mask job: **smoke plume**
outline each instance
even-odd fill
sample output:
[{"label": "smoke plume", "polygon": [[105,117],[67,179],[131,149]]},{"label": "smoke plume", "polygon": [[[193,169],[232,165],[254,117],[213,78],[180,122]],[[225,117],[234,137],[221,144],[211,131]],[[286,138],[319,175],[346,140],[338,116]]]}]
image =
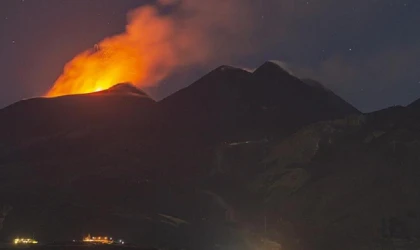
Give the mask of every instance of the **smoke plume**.
[{"label": "smoke plume", "polygon": [[234,0],[214,0],[210,1],[194,0],[159,0],[153,4],[142,6],[128,13],[128,22],[124,33],[106,38],[92,48],[81,53],[66,64],[63,72],[49,91],[46,96],[57,96],[62,95],[94,92],[108,88],[119,82],[130,82],[140,87],[148,87],[157,84],[181,67],[185,68],[189,66],[203,66],[218,62],[228,63],[230,58],[236,55],[250,52],[251,45],[246,42],[246,38],[252,30],[253,17],[250,13],[246,1]]}]

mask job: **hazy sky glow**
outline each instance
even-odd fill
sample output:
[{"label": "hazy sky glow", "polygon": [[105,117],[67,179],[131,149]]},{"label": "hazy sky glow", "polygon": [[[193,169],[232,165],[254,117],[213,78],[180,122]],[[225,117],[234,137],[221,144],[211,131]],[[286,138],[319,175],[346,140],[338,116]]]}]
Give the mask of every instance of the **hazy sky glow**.
[{"label": "hazy sky glow", "polygon": [[[229,0],[225,1],[203,0],[184,0],[182,4],[189,6],[188,11],[177,11],[177,1],[167,1],[176,5],[162,10],[162,15],[172,15],[178,26],[184,24],[207,42],[203,49],[211,52],[212,57],[206,57],[195,65],[178,66],[159,86],[148,90],[155,98],[160,98],[190,83],[200,76],[218,65],[225,64],[249,68],[253,68],[267,60],[275,59],[283,62],[298,75],[319,80],[361,110],[370,111],[398,104],[405,105],[420,97],[420,35],[418,31],[420,4],[418,0],[285,0]],[[112,0],[1,0],[0,5],[0,71],[2,78],[0,82],[0,108],[21,99],[42,95],[50,88],[62,71],[64,64],[80,53],[106,37],[123,32],[126,22],[126,15],[130,10],[146,4],[154,4],[156,1]],[[206,32],[200,31],[201,27],[210,27]],[[190,15],[194,18],[185,19],[185,15]],[[225,27],[220,33],[218,27]]]}]

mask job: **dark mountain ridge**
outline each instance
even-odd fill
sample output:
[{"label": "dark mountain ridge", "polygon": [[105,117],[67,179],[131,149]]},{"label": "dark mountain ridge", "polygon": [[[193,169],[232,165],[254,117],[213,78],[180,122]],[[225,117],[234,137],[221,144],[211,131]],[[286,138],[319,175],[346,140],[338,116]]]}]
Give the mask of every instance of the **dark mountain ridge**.
[{"label": "dark mountain ridge", "polygon": [[271,62],[267,62],[257,69],[253,74],[244,70],[227,66],[222,66],[214,70],[191,85],[162,100],[159,104],[163,114],[168,117],[172,116],[171,120],[181,122],[181,126],[188,123],[202,130],[196,133],[213,133],[223,127],[226,133],[220,136],[225,139],[232,136],[232,140],[241,138],[241,132],[249,138],[258,138],[265,135],[278,134],[281,128],[286,134],[303,125],[321,120],[338,118],[353,113],[360,113],[357,109],[335,95],[330,91],[320,89],[309,86]]},{"label": "dark mountain ridge", "polygon": [[0,135],[1,141],[10,141],[52,134],[62,131],[74,129],[89,125],[110,123],[110,119],[118,119],[119,123],[113,122],[112,126],[131,123],[145,113],[153,112],[151,107],[156,103],[152,99],[137,95],[128,95],[103,94],[93,93],[95,94],[74,95],[51,98],[35,98],[18,102],[0,110],[0,130],[3,131]]},{"label": "dark mountain ridge", "polygon": [[[298,245],[281,236],[262,234],[261,227],[264,200],[277,192],[279,187],[294,185],[295,180],[276,182],[292,173],[306,180],[307,170],[293,170],[301,164],[308,164],[324,143],[324,137],[336,137],[323,134],[332,127],[327,120],[344,119],[346,125],[357,118],[345,118],[360,115],[359,111],[327,89],[311,85],[291,75],[274,63],[265,63],[253,73],[227,66],[217,68],[194,83],[159,102],[155,102],[143,92],[128,84],[120,84],[101,92],[52,98],[37,98],[18,102],[0,111],[0,203],[10,204],[15,208],[6,218],[2,237],[9,237],[26,232],[38,231],[41,239],[60,239],[67,236],[96,232],[124,235],[128,240],[157,246],[176,246],[192,249],[208,249],[236,247],[243,249],[259,247],[262,239],[268,245],[278,246],[278,242],[293,249],[300,249]],[[289,221],[296,224],[296,232],[287,227],[275,225],[270,228],[294,239],[309,240],[298,225],[303,222],[297,219]],[[300,129],[314,123],[321,128],[300,135]],[[267,209],[280,209],[293,218],[297,217],[284,207],[278,208],[276,203]],[[277,160],[277,147],[290,154]],[[275,213],[275,222],[284,215]],[[341,130],[349,130],[347,126],[339,125]],[[56,230],[57,222],[64,230]]]}]

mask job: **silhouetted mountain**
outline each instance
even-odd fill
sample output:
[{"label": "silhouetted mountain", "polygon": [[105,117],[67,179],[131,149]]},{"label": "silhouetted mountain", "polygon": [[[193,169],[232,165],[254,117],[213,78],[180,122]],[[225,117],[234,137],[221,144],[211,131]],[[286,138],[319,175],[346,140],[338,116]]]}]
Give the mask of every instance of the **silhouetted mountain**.
[{"label": "silhouetted mountain", "polygon": [[322,120],[342,117],[354,113],[360,113],[355,108],[326,89],[315,88],[304,83],[297,78],[289,74],[276,64],[268,62],[263,65],[252,74],[243,70],[227,66],[221,66],[200,79],[188,87],[177,92],[161,101],[159,105],[166,117],[171,117],[171,126],[175,125],[199,129],[198,133],[204,133],[211,138],[238,139],[246,137],[255,138],[277,134],[282,130],[287,134],[303,125]]},{"label": "silhouetted mountain", "polygon": [[141,96],[151,99],[150,98],[147,94],[139,89],[133,85],[129,83],[120,83],[113,86],[106,90],[98,92],[96,93],[102,94],[106,93],[111,94],[129,94]]},{"label": "silhouetted mountain", "polygon": [[[277,182],[285,174],[283,167],[292,168],[312,162],[312,158],[305,158],[307,154],[322,152],[316,147],[324,145],[324,134],[321,141],[313,138],[318,131],[305,133],[296,140],[294,136],[303,127],[313,123],[347,117],[352,114],[360,115],[359,111],[327,89],[309,84],[291,75],[274,63],[265,63],[253,73],[227,66],[217,68],[194,83],[159,102],[155,102],[140,90],[129,84],[119,84],[107,90],[90,94],[65,96],[54,98],[36,98],[18,102],[0,111],[0,204],[10,204],[14,208],[5,219],[3,233],[8,237],[36,231],[40,239],[65,239],[70,236],[96,232],[104,234],[120,235],[127,240],[157,246],[177,246],[189,249],[210,249],[232,247],[243,249],[260,247],[262,238],[265,244],[276,248],[280,239],[285,241],[284,245],[296,246],[289,240],[261,233],[262,214],[266,196],[272,198],[279,185],[288,189],[289,182]],[[303,241],[310,240],[299,226],[293,233],[273,224],[269,228]],[[273,161],[272,152],[278,145],[290,154]],[[278,209],[290,214],[286,203],[279,209],[277,204],[266,209]],[[301,208],[296,206],[296,213],[310,208],[300,199]],[[279,222],[283,215],[276,214],[270,220]],[[305,225],[291,214],[291,221]],[[328,133],[328,125],[322,132]],[[305,147],[309,140],[310,148]]]},{"label": "silhouetted mountain", "polygon": [[319,86],[313,84],[311,85],[291,75],[276,64],[272,62],[267,62],[259,67],[253,74],[259,84],[259,88],[263,94],[261,94],[261,99],[267,99],[271,100],[271,103],[278,102],[282,102],[281,108],[286,112],[291,112],[294,114],[304,114],[303,117],[311,122],[322,119],[327,119],[341,117],[348,114],[359,113],[359,111],[345,101],[333,94],[331,90],[324,88],[319,88]]},{"label": "silhouetted mountain", "polygon": [[139,90],[134,91],[130,89],[130,93],[136,93],[136,95],[120,95],[114,93],[121,93],[124,87],[130,88],[130,85],[117,85],[109,90],[96,93],[64,96],[52,98],[37,98],[20,101],[5,108],[0,110],[0,140],[3,141],[17,142],[21,140],[28,140],[34,137],[41,137],[55,134],[91,126],[105,126],[110,123],[110,126],[120,126],[126,124],[130,124],[139,119],[143,119],[148,113],[152,111],[155,101]]}]

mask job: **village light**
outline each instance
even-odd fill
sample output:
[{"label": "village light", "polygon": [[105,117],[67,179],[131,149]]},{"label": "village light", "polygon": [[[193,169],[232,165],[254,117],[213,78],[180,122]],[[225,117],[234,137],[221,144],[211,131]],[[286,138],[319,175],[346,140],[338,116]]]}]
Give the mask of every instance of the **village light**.
[{"label": "village light", "polygon": [[98,243],[107,244],[111,244],[113,243],[112,238],[107,236],[105,237],[91,237],[89,234],[87,237],[83,238],[83,242]]},{"label": "village light", "polygon": [[21,238],[17,238],[15,239],[14,240],[14,244],[36,244],[39,242],[33,239],[27,238],[29,239]]}]

